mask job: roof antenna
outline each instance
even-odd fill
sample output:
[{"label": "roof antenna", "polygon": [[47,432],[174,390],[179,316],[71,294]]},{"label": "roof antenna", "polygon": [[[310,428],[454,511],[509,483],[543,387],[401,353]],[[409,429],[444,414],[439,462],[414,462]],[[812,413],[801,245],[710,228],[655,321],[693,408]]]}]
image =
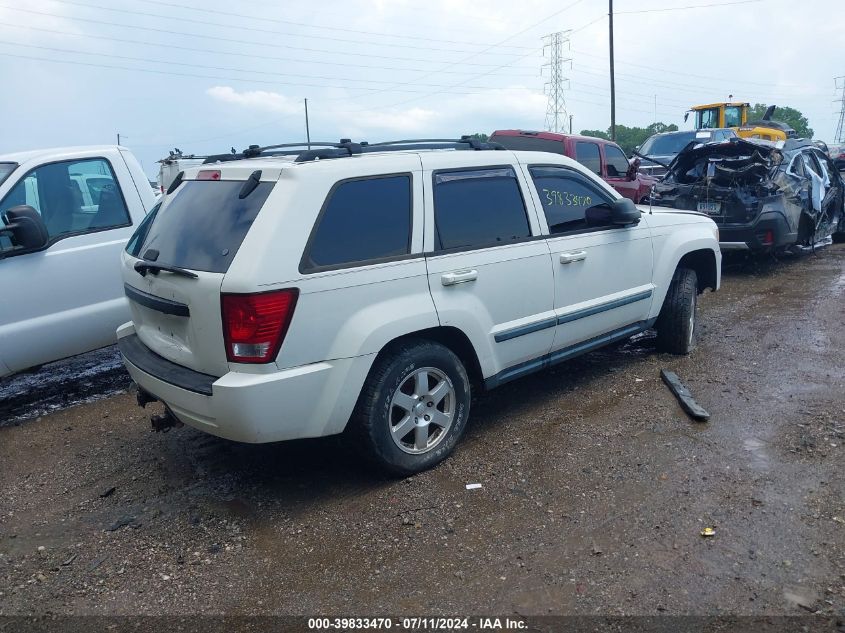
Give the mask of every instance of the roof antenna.
[{"label": "roof antenna", "polygon": [[655,185],[653,184],[650,189],[649,198],[649,215],[653,215],[653,197],[654,193]]}]

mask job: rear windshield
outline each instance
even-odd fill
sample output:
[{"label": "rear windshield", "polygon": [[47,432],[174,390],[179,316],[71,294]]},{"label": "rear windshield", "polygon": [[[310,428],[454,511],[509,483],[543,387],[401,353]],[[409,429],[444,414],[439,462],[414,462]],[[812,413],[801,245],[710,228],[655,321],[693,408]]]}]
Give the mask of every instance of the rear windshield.
[{"label": "rear windshield", "polygon": [[[654,136],[648,139],[639,150],[639,153],[648,156],[669,156],[678,154],[687,144],[696,139],[696,131],[682,132],[681,133],[662,136]],[[701,142],[706,142],[706,140],[701,140]]]},{"label": "rear windshield", "polygon": [[147,228],[139,247],[135,245],[134,251],[143,257],[151,249],[158,250],[155,262],[193,270],[221,273],[226,272],[258,213],[276,183],[262,182],[242,200],[238,197],[246,181],[186,181],[167,197]]},{"label": "rear windshield", "polygon": [[517,136],[493,135],[489,140],[500,144],[507,149],[519,151],[541,151],[559,154],[565,154],[565,146],[562,141],[545,139],[532,136]]},{"label": "rear windshield", "polygon": [[17,166],[17,163],[0,162],[0,184],[2,184],[6,179],[14,170]]}]

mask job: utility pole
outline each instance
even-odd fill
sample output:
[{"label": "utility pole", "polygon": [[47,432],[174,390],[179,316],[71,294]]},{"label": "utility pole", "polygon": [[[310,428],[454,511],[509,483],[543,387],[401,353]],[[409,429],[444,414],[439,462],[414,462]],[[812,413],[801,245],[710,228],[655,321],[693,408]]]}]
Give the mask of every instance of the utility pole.
[{"label": "utility pole", "polygon": [[611,140],[616,141],[616,119],[615,96],[615,80],[614,57],[614,42],[613,19],[613,0],[609,0],[609,54],[610,76],[610,89],[611,111],[611,121],[610,132]]},{"label": "utility pole", "polygon": [[845,76],[843,76],[835,79],[837,89],[842,91],[840,98],[836,102],[840,103],[840,110],[838,122],[834,138],[834,143],[845,143]]},{"label": "utility pole", "polygon": [[550,34],[543,37],[544,43],[544,56],[548,48],[549,54],[549,62],[542,67],[549,67],[550,71],[549,79],[545,86],[545,91],[548,97],[548,101],[545,125],[547,130],[555,132],[563,131],[568,113],[567,114],[564,92],[564,84],[568,84],[568,79],[563,76],[563,67],[565,63],[571,63],[571,58],[564,58],[564,44],[569,49],[569,35],[572,31],[568,30]]},{"label": "utility pole", "polygon": [[573,132],[573,121],[574,115],[570,114],[569,117],[569,133],[572,134]]},{"label": "utility pole", "polygon": [[306,130],[307,142],[307,146],[309,150],[311,149],[310,144],[310,131],[308,113],[308,107],[307,98],[305,98],[304,101],[305,118]]}]

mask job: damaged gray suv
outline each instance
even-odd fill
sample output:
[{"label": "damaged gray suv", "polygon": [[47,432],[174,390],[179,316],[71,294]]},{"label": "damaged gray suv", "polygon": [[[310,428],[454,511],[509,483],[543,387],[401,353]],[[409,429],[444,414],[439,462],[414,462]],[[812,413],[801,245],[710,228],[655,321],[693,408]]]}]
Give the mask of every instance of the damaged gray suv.
[{"label": "damaged gray suv", "polygon": [[663,180],[654,187],[652,204],[707,213],[720,228],[720,250],[780,251],[796,245],[813,246],[829,240],[833,234],[845,231],[843,203],[845,199],[845,183],[832,161],[809,140],[793,139],[777,143],[754,139],[735,138],[723,143],[690,144],[675,158]]}]

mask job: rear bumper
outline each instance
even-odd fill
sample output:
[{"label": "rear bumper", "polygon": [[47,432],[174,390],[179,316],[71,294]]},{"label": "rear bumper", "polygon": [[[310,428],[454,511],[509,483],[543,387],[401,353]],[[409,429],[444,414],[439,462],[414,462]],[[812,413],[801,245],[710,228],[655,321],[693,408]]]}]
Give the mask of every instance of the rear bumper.
[{"label": "rear bumper", "polygon": [[118,344],[131,377],[140,387],[164,403],[182,423],[223,438],[246,443],[259,443],[324,436],[343,432],[375,355],[323,362],[261,374],[256,374],[232,371],[218,378],[199,373],[161,358],[140,342],[130,323],[118,330]]},{"label": "rear bumper", "polygon": [[797,241],[797,233],[791,232],[784,216],[775,212],[762,214],[753,222],[746,224],[718,224],[720,237],[720,249],[724,251],[739,250],[762,252],[768,251],[793,244]]}]

